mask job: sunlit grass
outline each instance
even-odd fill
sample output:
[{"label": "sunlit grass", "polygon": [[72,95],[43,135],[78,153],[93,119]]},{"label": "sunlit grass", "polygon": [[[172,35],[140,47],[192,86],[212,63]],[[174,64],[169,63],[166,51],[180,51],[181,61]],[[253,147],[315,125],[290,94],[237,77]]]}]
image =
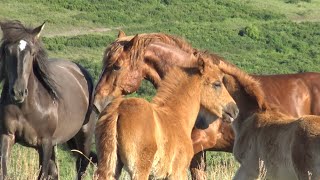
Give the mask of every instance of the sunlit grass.
[{"label": "sunlit grass", "polygon": [[[9,167],[9,180],[33,180],[37,179],[39,172],[38,157],[38,153],[34,149],[30,148],[23,147],[19,145],[15,145],[11,153],[11,157]],[[237,162],[234,161],[232,154],[226,153],[208,152],[207,162],[208,160],[207,175],[208,179],[217,180],[228,180],[232,178],[236,170],[239,166]],[[61,146],[55,150],[57,159],[57,163],[59,170],[59,175],[60,179],[65,180],[72,180],[76,178],[75,159],[72,154],[71,151]],[[91,164],[88,169],[85,175],[84,180],[90,180],[94,178],[94,172],[96,168],[96,164]],[[128,173],[123,170],[120,180],[125,180],[130,179]]]}]

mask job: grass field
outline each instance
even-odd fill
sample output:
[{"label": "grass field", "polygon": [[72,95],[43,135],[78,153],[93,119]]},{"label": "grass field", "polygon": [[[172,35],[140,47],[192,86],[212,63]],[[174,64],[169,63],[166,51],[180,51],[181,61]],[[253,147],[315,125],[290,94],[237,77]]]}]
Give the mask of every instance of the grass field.
[{"label": "grass field", "polygon": [[[310,71],[320,71],[320,0],[246,0],[242,1],[234,0],[199,0],[195,1],[181,0],[111,0],[107,1],[99,0],[26,0],[21,1],[15,0],[0,0],[0,20],[17,19],[26,24],[34,26],[40,25],[43,21],[47,22],[43,34],[43,41],[51,57],[59,57],[78,62],[89,69],[96,80],[101,70],[101,60],[103,52],[106,46],[115,39],[118,29],[123,29],[128,35],[147,32],[162,32],[177,35],[185,38],[195,47],[217,53],[234,63],[247,72],[259,74],[292,73]],[[35,151],[16,145],[12,154],[10,173],[13,179],[34,179],[38,171],[38,159]],[[229,153],[213,152],[207,157],[209,164],[208,172],[211,179],[231,179],[238,165]],[[60,179],[75,179],[75,162],[71,152],[62,146],[57,149],[60,174]],[[132,95],[150,99],[155,92],[150,83],[144,82],[138,92]],[[85,179],[91,179],[94,167],[92,167]]]}]

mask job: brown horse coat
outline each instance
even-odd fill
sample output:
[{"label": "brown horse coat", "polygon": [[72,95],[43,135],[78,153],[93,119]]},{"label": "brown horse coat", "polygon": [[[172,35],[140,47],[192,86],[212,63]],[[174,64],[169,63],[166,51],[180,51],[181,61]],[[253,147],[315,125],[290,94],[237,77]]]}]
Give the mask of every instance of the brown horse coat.
[{"label": "brown horse coat", "polygon": [[118,178],[120,171],[123,165],[128,171],[132,179],[148,179],[149,175],[156,178],[187,179],[187,171],[190,161],[194,154],[190,135],[200,108],[205,110],[220,117],[224,117],[233,119],[237,116],[238,110],[233,100],[224,87],[222,83],[222,79],[223,75],[217,66],[208,66],[208,62],[206,62],[204,68],[199,67],[200,73],[198,69],[193,69],[185,71],[175,68],[166,78],[161,85],[156,96],[151,103],[139,98],[119,99],[114,100],[101,114],[96,129],[96,140],[99,159],[98,169],[97,172],[99,179],[109,179]]},{"label": "brown horse coat", "polygon": [[[168,71],[168,67],[173,66],[182,66],[186,67],[195,62],[188,61],[194,52],[198,51],[190,46],[190,44],[179,38],[164,34],[159,33],[145,34],[140,34],[136,36],[126,36],[122,33],[117,40],[106,49],[105,55],[103,60],[104,68],[96,88],[95,103],[96,107],[103,106],[109,103],[112,98],[124,94],[130,93],[138,89],[143,78],[150,80],[157,88]],[[268,103],[277,105],[280,111],[296,117],[307,114],[319,114],[320,106],[318,98],[318,92],[320,89],[320,73],[300,73],[298,74],[287,75],[251,76],[255,79],[259,81]],[[194,145],[194,151],[197,152],[208,149],[209,150],[232,152],[234,138],[234,134],[230,125],[218,119],[210,123],[206,123],[205,128],[194,128],[192,132],[192,137]],[[193,169],[198,167],[198,158],[191,164]],[[210,58],[222,60],[222,58],[212,54]],[[124,48],[128,44],[135,44],[134,48]],[[252,114],[249,111],[248,114],[244,114],[240,117],[245,118]],[[238,103],[243,100],[235,98]],[[198,156],[203,154],[201,151]],[[231,90],[227,89],[232,94]]]}]

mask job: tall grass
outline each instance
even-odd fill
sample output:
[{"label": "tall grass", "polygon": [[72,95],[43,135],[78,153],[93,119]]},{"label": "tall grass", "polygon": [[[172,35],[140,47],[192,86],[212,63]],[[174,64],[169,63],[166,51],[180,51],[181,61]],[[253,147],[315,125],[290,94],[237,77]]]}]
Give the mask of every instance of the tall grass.
[{"label": "tall grass", "polygon": [[[11,154],[9,165],[9,175],[8,180],[36,180],[40,171],[38,156],[38,153],[34,149],[30,148],[23,147],[19,145],[15,145]],[[235,172],[239,165],[233,158],[230,153],[209,153],[208,159],[207,176],[208,179],[217,180],[229,180],[233,177]],[[59,175],[61,180],[72,180],[76,178],[75,158],[70,158],[71,154],[71,151],[67,151],[60,146],[55,149],[57,159],[57,163],[59,171],[60,171]],[[95,169],[96,171],[96,164],[91,164],[88,169],[85,175],[84,179],[87,180],[95,179],[94,174]],[[127,172],[123,170],[120,180],[126,180],[130,178]],[[224,159],[227,161],[222,161]]]}]

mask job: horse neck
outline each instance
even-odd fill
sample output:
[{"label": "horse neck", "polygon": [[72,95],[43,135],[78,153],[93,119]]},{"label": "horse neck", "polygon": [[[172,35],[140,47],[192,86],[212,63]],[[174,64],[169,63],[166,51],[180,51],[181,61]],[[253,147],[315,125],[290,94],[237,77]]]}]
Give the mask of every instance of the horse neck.
[{"label": "horse neck", "polygon": [[27,97],[25,102],[27,103],[31,103],[33,105],[35,102],[36,97],[39,97],[39,94],[41,94],[41,97],[45,96],[49,97],[45,99],[52,99],[49,92],[48,91],[44,86],[37,76],[34,70],[34,68],[32,68],[29,78],[28,82],[28,86],[29,95]]},{"label": "horse neck", "polygon": [[[161,87],[167,85],[165,81],[159,89],[157,94],[154,98],[152,103],[156,108],[157,112],[162,112],[165,116],[169,115],[173,115],[173,118],[169,117],[162,118],[173,123],[180,123],[181,128],[184,129],[187,134],[191,135],[191,131],[195,123],[197,115],[200,109],[200,85],[201,85],[200,81],[200,77],[196,75],[193,75],[190,77],[182,80],[179,78],[176,79],[176,87],[168,89]],[[172,121],[175,120],[175,122]]]},{"label": "horse neck", "polygon": [[257,99],[255,95],[251,95],[247,92],[246,92],[244,88],[245,88],[237,79],[232,76],[227,76],[227,81],[230,81],[226,83],[225,83],[228,91],[235,101],[239,109],[239,114],[236,121],[232,124],[235,126],[235,129],[238,129],[239,125],[245,120],[253,114],[261,110],[261,108],[258,103]]},{"label": "horse neck", "polygon": [[172,66],[187,67],[193,67],[197,64],[197,60],[191,52],[186,52],[175,46],[159,42],[155,42],[157,43],[152,43],[148,45],[145,51],[144,58],[144,71],[146,79],[150,80],[156,88],[160,85],[161,81],[166,75],[168,71]]}]

